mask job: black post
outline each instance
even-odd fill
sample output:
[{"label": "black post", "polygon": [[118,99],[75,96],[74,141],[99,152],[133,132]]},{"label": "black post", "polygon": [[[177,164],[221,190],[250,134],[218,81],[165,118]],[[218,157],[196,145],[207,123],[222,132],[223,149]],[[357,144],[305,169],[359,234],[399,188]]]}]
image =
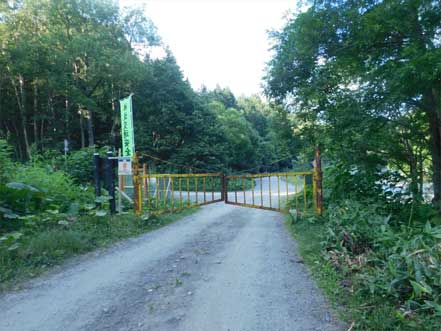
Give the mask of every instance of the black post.
[{"label": "black post", "polygon": [[[100,157],[98,153],[94,153],[93,161],[94,163],[94,176],[95,190],[95,194],[96,198],[100,197],[101,195],[101,186],[100,169],[100,165],[101,161]],[[96,207],[100,207],[101,204],[97,202],[96,203]]]},{"label": "black post", "polygon": [[223,174],[221,178],[221,200],[227,202],[227,180],[225,175]]},{"label": "black post", "polygon": [[107,152],[107,156],[105,159],[105,178],[106,188],[108,191],[109,195],[111,198],[111,200],[109,200],[109,205],[110,211],[113,215],[116,211],[115,189],[114,178],[114,160],[112,159],[113,155],[113,151],[109,151]]}]

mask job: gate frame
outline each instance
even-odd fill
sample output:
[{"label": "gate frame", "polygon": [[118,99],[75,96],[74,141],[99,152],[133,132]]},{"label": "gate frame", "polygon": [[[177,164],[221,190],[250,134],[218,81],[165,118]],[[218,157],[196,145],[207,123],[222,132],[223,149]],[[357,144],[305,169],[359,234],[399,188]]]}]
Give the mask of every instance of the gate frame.
[{"label": "gate frame", "polygon": [[[314,210],[317,215],[322,215],[323,211],[323,198],[322,185],[323,175],[321,165],[321,156],[320,149],[316,146],[315,153],[315,158],[313,162],[313,171],[290,172],[274,173],[269,173],[250,175],[251,174],[240,175],[224,176],[226,180],[226,183],[224,187],[224,202],[227,204],[259,209],[275,211],[281,211],[280,204],[280,187],[278,187],[279,193],[279,207],[276,208],[260,205],[249,204],[244,201],[243,203],[228,200],[228,185],[227,183],[228,179],[235,179],[258,178],[269,177],[269,178],[277,176],[278,178],[288,176],[304,176],[304,178],[311,175],[313,180],[313,204]],[[304,187],[305,197],[306,202],[306,192]],[[271,197],[270,199],[270,205],[271,203]]]},{"label": "gate frame", "polygon": [[[316,214],[321,215],[323,212],[323,185],[322,187],[323,174],[321,164],[321,156],[320,149],[317,147],[315,151],[314,167],[312,171],[273,173],[258,174],[252,175],[251,174],[227,176],[224,174],[215,173],[211,174],[157,174],[156,177],[215,177],[220,177],[221,183],[221,198],[206,202],[197,204],[198,205],[203,205],[220,202],[224,202],[228,204],[274,211],[280,211],[282,208],[275,208],[235,202],[228,200],[228,179],[241,178],[258,178],[276,176],[303,176],[312,175],[313,179],[313,203]],[[110,195],[110,212],[115,214],[116,208],[114,177],[115,158],[112,152],[108,152],[106,158],[100,158],[98,153],[94,153],[94,165],[95,193],[98,198],[101,194],[101,183],[103,180]],[[144,164],[142,175],[140,172],[138,154],[135,152],[132,163],[132,175],[134,194],[133,204],[135,214],[139,216],[142,212],[143,205],[142,198],[142,182],[151,179]],[[103,162],[104,164],[104,178],[102,178],[100,169]],[[98,201],[96,206],[99,207]],[[175,211],[180,209],[170,210]]]}]

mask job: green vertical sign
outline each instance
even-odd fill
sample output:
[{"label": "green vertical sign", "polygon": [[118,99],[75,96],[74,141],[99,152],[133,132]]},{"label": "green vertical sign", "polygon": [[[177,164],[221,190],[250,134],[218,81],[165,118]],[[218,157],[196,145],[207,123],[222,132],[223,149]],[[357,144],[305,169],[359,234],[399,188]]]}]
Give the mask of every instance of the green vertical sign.
[{"label": "green vertical sign", "polygon": [[133,156],[135,152],[134,137],[133,115],[132,108],[132,94],[130,96],[124,99],[120,100],[121,120],[121,125],[122,147],[122,156],[134,157]]}]

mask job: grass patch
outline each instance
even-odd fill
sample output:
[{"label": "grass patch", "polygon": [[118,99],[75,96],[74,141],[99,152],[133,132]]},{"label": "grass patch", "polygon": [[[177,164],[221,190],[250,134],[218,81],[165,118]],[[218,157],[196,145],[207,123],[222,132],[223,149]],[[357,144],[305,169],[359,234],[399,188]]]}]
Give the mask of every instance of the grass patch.
[{"label": "grass patch", "polygon": [[117,215],[108,217],[83,216],[66,224],[55,224],[24,233],[20,240],[20,245],[14,250],[0,249],[0,292],[16,287],[25,281],[42,273],[54,266],[62,263],[68,258],[104,247],[121,240],[151,231],[171,223],[183,217],[195,212],[197,208],[183,210],[179,213],[162,215],[145,220],[130,214]]},{"label": "grass patch", "polygon": [[439,317],[423,314],[416,314],[404,317],[393,303],[386,298],[367,294],[361,290],[355,279],[340,270],[336,269],[326,257],[322,249],[322,243],[325,237],[326,226],[323,219],[303,219],[293,222],[290,215],[287,219],[287,225],[291,233],[298,243],[299,253],[310,270],[314,278],[342,319],[350,325],[353,323],[352,330],[386,331],[408,331],[412,330],[425,331],[440,331],[441,325]]}]

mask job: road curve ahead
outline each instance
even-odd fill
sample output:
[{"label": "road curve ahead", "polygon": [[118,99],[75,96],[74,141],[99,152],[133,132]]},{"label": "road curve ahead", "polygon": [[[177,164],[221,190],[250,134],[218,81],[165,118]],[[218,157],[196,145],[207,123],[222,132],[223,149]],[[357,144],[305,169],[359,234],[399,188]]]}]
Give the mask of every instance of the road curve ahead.
[{"label": "road curve ahead", "polygon": [[343,325],[337,321],[296,253],[296,246],[285,229],[282,215],[274,212],[226,205],[221,203],[204,207],[198,212],[164,228],[124,242],[109,249],[74,259],[62,268],[29,283],[24,290],[0,296],[0,330],[15,331],[123,330],[224,331],[332,331],[343,330]]}]

